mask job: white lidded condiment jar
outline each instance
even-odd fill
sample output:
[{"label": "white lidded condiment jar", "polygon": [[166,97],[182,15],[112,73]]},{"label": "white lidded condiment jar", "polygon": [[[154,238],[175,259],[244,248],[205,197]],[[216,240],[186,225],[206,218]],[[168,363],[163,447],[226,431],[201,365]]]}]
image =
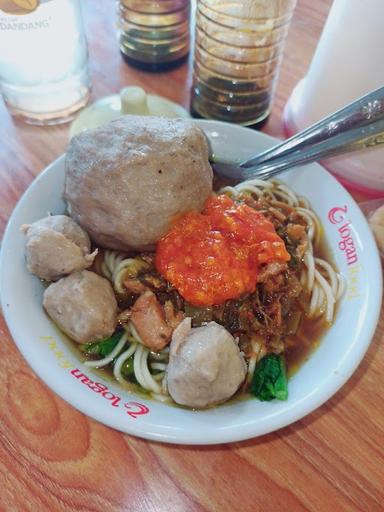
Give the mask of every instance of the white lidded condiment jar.
[{"label": "white lidded condiment jar", "polygon": [[[286,130],[289,135],[301,130],[363,95],[379,87],[384,85],[384,61],[381,56],[381,50],[384,46],[384,0],[334,0],[322,34],[307,74],[294,90],[285,108],[284,119]],[[376,197],[384,197],[384,147],[378,148],[333,158],[322,162],[326,168],[335,174],[345,185]]]},{"label": "white lidded condiment jar", "polygon": [[96,128],[120,117],[127,114],[140,115],[148,115],[175,118],[190,118],[189,113],[181,106],[163,97],[151,94],[147,94],[142,88],[135,86],[130,86],[122,89],[119,93],[101,98],[81,111],[72,124],[70,130],[70,138],[84,130]]}]

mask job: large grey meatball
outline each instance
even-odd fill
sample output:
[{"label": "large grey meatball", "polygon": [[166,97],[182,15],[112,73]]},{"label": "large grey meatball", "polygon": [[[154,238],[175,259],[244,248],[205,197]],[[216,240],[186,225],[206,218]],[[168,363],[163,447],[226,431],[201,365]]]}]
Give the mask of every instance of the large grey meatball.
[{"label": "large grey meatball", "polygon": [[117,302],[111,285],[109,281],[93,272],[85,270],[69,275],[50,285],[44,292],[43,304],[48,314],[61,330],[77,343],[86,343],[96,341],[110,336],[115,330],[117,323]]},{"label": "large grey meatball", "polygon": [[81,133],[71,140],[66,157],[66,176],[64,198],[68,202],[70,214],[89,234],[96,243],[104,247],[126,251],[152,250],[155,244],[169,229],[171,220],[178,214],[191,210],[201,210],[212,189],[212,170],[208,161],[208,144],[202,131],[190,121],[146,116],[125,116],[101,127]]},{"label": "large grey meatball", "polygon": [[26,236],[26,258],[28,271],[47,281],[53,281],[58,279],[64,275],[87,268],[91,266],[97,253],[97,250],[90,254],[91,245],[89,237],[85,231],[70,217],[63,215],[53,215],[42,219],[31,224],[22,226],[22,230]]},{"label": "large grey meatball", "polygon": [[236,392],[246,376],[246,364],[232,335],[223,327],[215,322],[211,322],[204,326],[190,329],[190,319],[186,319],[175,329],[170,347],[170,358],[167,371],[167,382],[169,392],[174,401],[178,404],[196,408],[201,408],[220,403],[228,399]]}]

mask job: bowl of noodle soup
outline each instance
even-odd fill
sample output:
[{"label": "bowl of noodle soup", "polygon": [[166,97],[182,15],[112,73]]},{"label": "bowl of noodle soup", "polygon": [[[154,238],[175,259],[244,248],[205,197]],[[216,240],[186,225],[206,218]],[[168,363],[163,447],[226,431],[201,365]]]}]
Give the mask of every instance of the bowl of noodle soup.
[{"label": "bowl of noodle soup", "polygon": [[[274,263],[259,274],[259,281],[257,291],[240,299],[227,300],[224,305],[205,308],[192,306],[178,296],[174,307],[193,319],[193,326],[198,327],[212,320],[220,323],[236,338],[240,340],[240,348],[246,359],[248,385],[243,386],[243,392],[249,390],[258,362],[269,353],[284,353],[289,374],[293,374],[316,347],[322,335],[333,323],[338,305],[346,291],[346,280],[333,263],[323,236],[320,221],[305,198],[296,194],[288,185],[278,180],[264,181],[255,179],[233,186],[218,187],[218,196],[224,194],[238,203],[251,205],[272,219],[277,230],[286,240],[286,246],[292,244],[290,265]],[[119,339],[113,350],[106,357],[100,358],[93,354],[97,343],[81,348],[84,365],[90,368],[102,368],[121,384],[127,385],[127,379],[137,384],[137,390],[148,392],[151,397],[166,403],[173,403],[166,386],[166,373],[169,360],[169,346],[157,352],[146,347],[132,321],[127,321],[118,335]],[[99,249],[98,260],[93,270],[110,281],[122,309],[130,303],[127,276],[133,276],[138,266],[144,267],[137,274],[141,284],[152,285],[151,289],[159,297],[163,304],[174,299],[175,289],[162,280],[153,262],[151,254],[145,253],[134,256],[117,251]],[[123,373],[126,366],[131,367],[131,377]],[[249,326],[250,314],[253,325]],[[264,318],[256,319],[263,314]]]},{"label": "bowl of noodle soup", "polygon": [[[376,246],[364,217],[355,202],[338,182],[318,164],[311,164],[285,173],[275,182],[252,181],[220,190],[232,199],[264,200],[279,212],[295,210],[306,227],[309,243],[303,254],[303,265],[298,278],[307,291],[307,309],[311,320],[300,333],[301,339],[308,340],[306,351],[298,353],[292,340],[289,387],[289,395],[286,401],[263,402],[245,395],[214,408],[191,410],[170,404],[163,382],[168,360],[167,349],[154,355],[140,343],[140,337],[132,324],[126,324],[114,349],[101,364],[100,359],[81,355],[48,318],[41,307],[44,285],[26,271],[24,257],[24,240],[19,231],[20,225],[39,219],[48,213],[64,213],[66,206],[61,197],[64,180],[64,158],[61,157],[50,165],[34,182],[23,196],[11,217],[2,245],[0,278],[3,312],[16,344],[34,371],[59,395],[82,412],[103,423],[124,432],[144,438],[173,443],[210,444],[237,441],[268,433],[298,420],[325,402],[347,381],[363,357],[373,335],[380,311],[381,297],[381,266]],[[214,155],[223,160],[240,161],[273,144],[275,139],[242,127],[211,121],[196,121],[208,137]],[[122,292],[124,275],[135,259],[116,251],[104,251],[99,261],[101,274],[111,281],[116,293]],[[264,349],[257,340],[252,340],[247,361],[247,372],[251,377]],[[129,357],[134,365],[135,385],[126,386],[121,371]]]}]

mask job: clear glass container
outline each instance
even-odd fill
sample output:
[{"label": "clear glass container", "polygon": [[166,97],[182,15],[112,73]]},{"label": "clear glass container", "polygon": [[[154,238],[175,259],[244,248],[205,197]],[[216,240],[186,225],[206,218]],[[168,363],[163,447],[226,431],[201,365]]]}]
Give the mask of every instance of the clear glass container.
[{"label": "clear glass container", "polygon": [[246,125],[254,125],[264,120],[270,112],[271,102],[276,84],[285,39],[296,2],[296,0],[198,0],[197,4],[193,80],[191,99],[191,111],[195,116],[220,120]]},{"label": "clear glass container", "polygon": [[118,18],[120,50],[125,60],[130,64],[140,68],[154,71],[174,68],[183,63],[188,56],[190,44],[190,32],[189,28],[190,18],[190,0],[120,0],[119,5]]},{"label": "clear glass container", "polygon": [[87,45],[82,21],[80,0],[31,0],[27,2],[0,2],[0,89],[5,102],[11,113],[32,124],[55,124],[70,121],[77,111],[86,104],[89,97],[90,85],[88,70],[88,62]]}]

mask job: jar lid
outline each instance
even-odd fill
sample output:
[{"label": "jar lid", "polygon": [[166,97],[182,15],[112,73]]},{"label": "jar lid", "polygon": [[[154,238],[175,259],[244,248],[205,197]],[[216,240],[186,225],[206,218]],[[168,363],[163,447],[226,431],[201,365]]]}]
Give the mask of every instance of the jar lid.
[{"label": "jar lid", "polygon": [[95,128],[127,114],[160,116],[172,118],[189,118],[191,117],[188,111],[179,105],[161,96],[146,93],[142,88],[134,86],[130,86],[122,89],[119,94],[107,96],[98,100],[89,106],[83,109],[73,121],[70,128],[70,138],[79,133],[86,130]]}]

